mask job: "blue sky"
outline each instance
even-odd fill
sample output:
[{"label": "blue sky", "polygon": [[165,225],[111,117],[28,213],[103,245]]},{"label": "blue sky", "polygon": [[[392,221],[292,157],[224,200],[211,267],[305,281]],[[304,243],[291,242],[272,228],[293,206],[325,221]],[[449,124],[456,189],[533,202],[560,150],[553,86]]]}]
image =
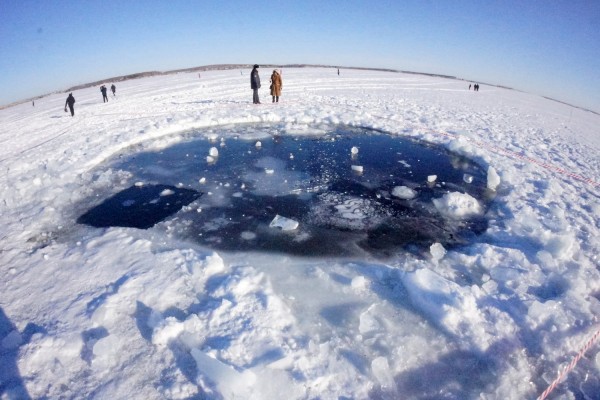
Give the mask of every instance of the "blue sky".
[{"label": "blue sky", "polygon": [[452,75],[470,80],[503,85],[553,98],[600,112],[600,0],[490,0],[324,1],[281,1],[87,0],[0,0],[0,104],[5,104],[83,83],[142,71],[178,69],[210,64],[232,63],[317,64],[385,68]]}]

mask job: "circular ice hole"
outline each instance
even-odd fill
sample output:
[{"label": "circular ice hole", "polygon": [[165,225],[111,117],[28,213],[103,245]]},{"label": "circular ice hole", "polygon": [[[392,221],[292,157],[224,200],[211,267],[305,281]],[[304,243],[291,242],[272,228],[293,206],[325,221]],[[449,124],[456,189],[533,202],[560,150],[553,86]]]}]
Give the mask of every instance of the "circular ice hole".
[{"label": "circular ice hole", "polygon": [[[435,242],[447,249],[469,243],[487,228],[486,212],[494,192],[486,187],[488,171],[466,157],[453,153],[442,147],[370,129],[333,125],[326,129],[322,126],[304,130],[305,137],[278,125],[276,140],[255,140],[261,131],[265,138],[273,129],[273,125],[252,125],[225,126],[217,133],[220,138],[236,138],[218,151],[218,162],[208,163],[199,161],[208,154],[215,153],[211,134],[198,130],[180,135],[182,141],[159,151],[138,152],[129,157],[116,158],[101,168],[126,171],[132,182],[155,182],[169,186],[178,185],[200,193],[189,207],[183,207],[168,221],[169,233],[216,250],[280,252],[306,256],[389,256],[408,249],[420,249],[426,254]],[[271,225],[277,216],[298,223],[293,229],[274,229]],[[152,229],[166,229],[159,222]]]}]

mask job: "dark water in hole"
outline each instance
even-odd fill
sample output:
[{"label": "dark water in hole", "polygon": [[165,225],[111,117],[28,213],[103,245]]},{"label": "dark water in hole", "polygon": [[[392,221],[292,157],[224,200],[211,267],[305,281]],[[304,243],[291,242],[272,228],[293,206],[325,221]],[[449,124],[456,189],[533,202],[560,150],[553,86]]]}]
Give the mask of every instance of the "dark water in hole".
[{"label": "dark water in hole", "polygon": [[[472,161],[435,146],[367,129],[332,126],[325,136],[288,136],[284,128],[273,129],[269,126],[236,126],[216,131],[222,139],[210,141],[205,136],[208,131],[196,131],[187,139],[166,149],[154,152],[142,152],[116,159],[109,167],[132,172],[134,181],[192,189],[204,194],[156,227],[177,236],[219,250],[266,251],[308,256],[352,256],[368,254],[379,256],[392,255],[403,249],[426,249],[436,241],[447,247],[467,243],[487,228],[487,222],[483,216],[457,220],[443,217],[431,201],[449,192],[467,193],[477,199],[485,211],[490,200],[486,191],[486,172]],[[255,147],[256,140],[243,140],[246,135],[263,129],[272,134],[261,141],[262,147]],[[414,191],[415,197],[407,200],[392,195],[396,186],[406,186]],[[285,230],[271,226],[277,215],[289,219],[295,229]],[[207,162],[211,147],[219,150],[214,162]],[[428,175],[438,175],[435,183],[427,183]],[[362,173],[353,170],[353,166],[362,166]],[[358,154],[351,155],[352,147],[358,147]],[[470,184],[465,181],[465,173],[472,178]]]},{"label": "dark water in hole", "polygon": [[175,213],[198,198],[202,194],[194,190],[163,185],[145,185],[141,186],[133,186],[118,193],[107,199],[78,218],[77,223],[89,225],[96,227],[108,227],[115,226],[147,229]]}]

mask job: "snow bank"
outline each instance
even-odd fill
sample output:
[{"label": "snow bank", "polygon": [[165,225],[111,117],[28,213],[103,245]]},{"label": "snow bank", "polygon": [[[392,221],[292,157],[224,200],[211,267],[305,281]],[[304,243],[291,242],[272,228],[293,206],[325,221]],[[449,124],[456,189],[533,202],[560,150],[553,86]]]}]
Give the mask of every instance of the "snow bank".
[{"label": "snow bank", "polygon": [[405,274],[402,280],[414,306],[426,315],[433,323],[438,325],[447,332],[460,337],[472,343],[481,351],[485,351],[492,342],[493,337],[486,332],[486,317],[479,309],[477,303],[480,292],[477,288],[465,288],[445,279],[428,269],[420,269],[416,271]]}]

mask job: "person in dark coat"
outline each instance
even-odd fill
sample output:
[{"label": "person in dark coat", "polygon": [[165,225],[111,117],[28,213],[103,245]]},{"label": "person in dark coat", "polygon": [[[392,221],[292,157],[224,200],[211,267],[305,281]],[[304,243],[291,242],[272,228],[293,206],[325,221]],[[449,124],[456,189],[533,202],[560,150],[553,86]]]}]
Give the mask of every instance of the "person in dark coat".
[{"label": "person in dark coat", "polygon": [[100,89],[101,93],[102,91],[103,98],[103,102],[108,102],[107,91],[107,90],[106,86],[102,85]]},{"label": "person in dark coat", "polygon": [[72,116],[74,116],[74,108],[75,98],[74,98],[72,93],[70,93],[66,100],[65,106],[64,110],[67,111],[67,105],[69,108]]},{"label": "person in dark coat", "polygon": [[261,86],[260,82],[260,78],[258,72],[259,65],[255,64],[251,72],[251,88],[253,91],[253,103],[256,104],[260,104],[258,92],[258,90]]},{"label": "person in dark coat", "polygon": [[111,90],[113,94],[113,96],[117,95],[115,94],[116,90],[116,87],[113,83],[111,86]]}]

